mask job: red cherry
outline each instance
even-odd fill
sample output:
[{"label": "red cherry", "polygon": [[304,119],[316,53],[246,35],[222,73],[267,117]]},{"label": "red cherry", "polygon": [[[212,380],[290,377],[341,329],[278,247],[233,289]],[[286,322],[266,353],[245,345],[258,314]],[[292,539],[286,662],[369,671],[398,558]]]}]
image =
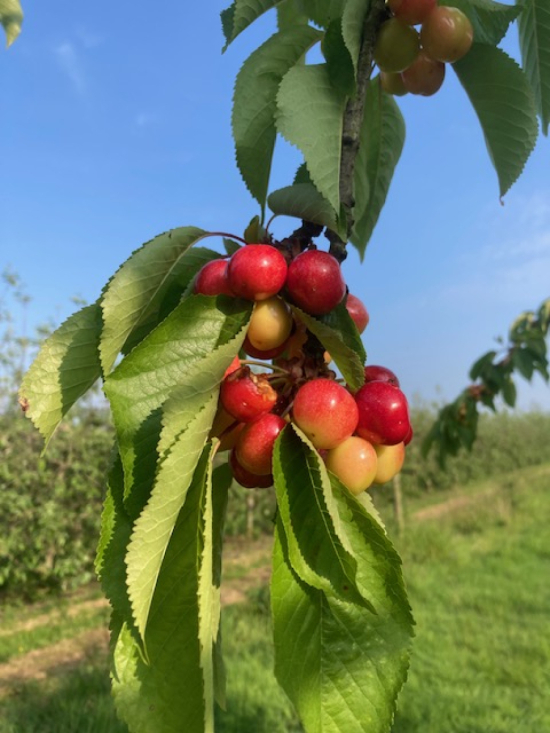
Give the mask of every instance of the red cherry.
[{"label": "red cherry", "polygon": [[252,423],[246,426],[240,434],[235,447],[236,456],[242,467],[256,475],[270,475],[272,471],[273,450],[276,439],[287,423],[281,416],[272,413],[268,413]]},{"label": "red cherry", "polygon": [[215,259],[204,265],[199,271],[196,277],[194,285],[194,293],[212,296],[223,294],[234,297],[236,296],[231,289],[227,277],[228,261],[225,259]]},{"label": "red cherry", "polygon": [[408,404],[404,393],[396,386],[387,382],[377,381],[369,381],[356,393],[355,398],[359,412],[359,419],[356,432],[359,436],[376,445],[392,445],[402,442],[408,433],[410,426]]},{"label": "red cherry", "polygon": [[273,476],[271,475],[262,476],[253,474],[240,465],[237,458],[234,449],[230,454],[229,463],[235,480],[241,485],[246,488],[268,488],[273,485]]},{"label": "red cherry", "polygon": [[361,300],[357,297],[349,293],[346,302],[346,307],[360,334],[365,330],[369,322],[369,315],[366,308]]},{"label": "red cherry", "polygon": [[437,4],[437,0],[388,0],[388,4],[395,17],[407,25],[416,25],[422,23]]},{"label": "red cherry", "polygon": [[250,367],[244,366],[225,377],[221,385],[220,401],[227,412],[240,422],[251,422],[257,419],[262,415],[271,411],[278,399],[277,393],[270,385],[265,374],[258,375],[251,372]]},{"label": "red cherry", "polygon": [[471,48],[473,41],[473,28],[469,19],[462,11],[455,7],[437,6],[427,17],[423,23],[420,34],[422,46],[426,54],[437,61],[453,63],[463,57]]},{"label": "red cherry", "polygon": [[403,441],[405,446],[407,446],[411,441],[414,435],[412,426],[409,426],[409,431]]},{"label": "red cherry", "polygon": [[345,284],[338,261],[331,254],[318,250],[306,250],[297,256],[291,263],[288,269],[287,288],[293,302],[309,314],[316,315],[326,314],[342,301],[346,291]]},{"label": "red cherry", "polygon": [[233,372],[240,368],[241,364],[240,365],[240,360],[238,355],[236,355],[231,363],[226,370],[224,374],[224,378],[226,377]]},{"label": "red cherry", "polygon": [[445,77],[445,64],[439,61],[433,59],[421,50],[418,56],[409,67],[402,72],[401,76],[405,87],[407,91],[413,94],[425,96],[430,96],[436,93],[442,85]]},{"label": "red cherry", "polygon": [[285,283],[288,269],[285,258],[275,247],[265,244],[251,244],[243,247],[233,254],[229,262],[227,274],[230,287],[236,296],[251,300],[264,300],[271,297],[279,292]]},{"label": "red cherry", "polygon": [[352,435],[356,428],[358,421],[358,409],[353,397],[345,387],[330,379],[318,378],[305,383],[297,392],[294,401],[292,411],[293,418],[296,423],[309,438],[315,447],[319,449],[330,449],[335,447]]},{"label": "red cherry", "polygon": [[365,382],[378,381],[387,382],[395,386],[399,387],[400,385],[398,378],[391,370],[385,367],[377,365],[368,365],[364,368]]}]

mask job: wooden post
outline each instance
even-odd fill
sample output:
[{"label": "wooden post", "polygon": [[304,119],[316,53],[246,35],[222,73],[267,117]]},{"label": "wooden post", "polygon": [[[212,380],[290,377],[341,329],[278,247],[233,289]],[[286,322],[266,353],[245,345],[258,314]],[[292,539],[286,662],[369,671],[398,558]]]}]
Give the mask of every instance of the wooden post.
[{"label": "wooden post", "polygon": [[399,473],[393,478],[392,483],[393,493],[394,515],[397,527],[398,533],[403,534],[405,527],[405,521],[403,509],[402,491],[401,482],[401,474]]},{"label": "wooden post", "polygon": [[254,490],[248,492],[246,502],[246,536],[248,540],[252,540],[254,533],[254,522],[255,500],[255,494]]}]

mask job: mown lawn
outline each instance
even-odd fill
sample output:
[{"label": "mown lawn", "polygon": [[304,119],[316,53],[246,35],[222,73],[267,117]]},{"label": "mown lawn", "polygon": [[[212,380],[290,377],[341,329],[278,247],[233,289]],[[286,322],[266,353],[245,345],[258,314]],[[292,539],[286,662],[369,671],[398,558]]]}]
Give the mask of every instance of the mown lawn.
[{"label": "mown lawn", "polygon": [[[550,514],[550,474],[538,469],[527,469],[479,488],[478,499],[461,508],[420,523],[409,523],[405,536],[397,541],[403,556],[405,574],[417,622],[417,632],[409,680],[401,696],[393,733],[542,733],[550,730],[550,707],[547,700],[550,683],[550,585],[547,580],[550,555],[548,521]],[[219,716],[217,731],[221,733],[294,733],[301,730],[291,709],[273,679],[267,592],[260,590],[251,595],[250,603],[225,609],[224,636],[228,677],[228,711]],[[57,677],[22,686],[0,702],[0,733],[122,733],[127,729],[116,720],[109,694],[105,650],[97,649],[81,666]],[[0,659],[14,658],[19,648],[27,650],[31,644],[43,644],[38,629],[0,637]],[[83,616],[80,631],[89,627],[93,615]],[[11,623],[16,623],[16,614],[5,614]],[[73,621],[70,634],[77,632],[79,624]]]}]

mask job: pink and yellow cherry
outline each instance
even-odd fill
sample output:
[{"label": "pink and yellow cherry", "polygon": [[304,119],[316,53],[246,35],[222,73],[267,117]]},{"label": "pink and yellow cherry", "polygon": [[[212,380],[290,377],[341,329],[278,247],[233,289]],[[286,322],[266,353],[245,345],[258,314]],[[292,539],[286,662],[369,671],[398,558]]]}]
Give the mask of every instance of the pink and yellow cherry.
[{"label": "pink and yellow cherry", "polygon": [[453,63],[463,57],[471,48],[473,41],[473,28],[469,19],[462,11],[455,7],[437,6],[427,17],[423,23],[420,35],[422,46],[426,54],[436,61]]},{"label": "pink and yellow cherry", "polygon": [[243,247],[233,254],[228,265],[227,275],[230,288],[236,296],[251,300],[264,300],[277,294],[284,285],[287,275],[288,267],[285,259],[281,252],[271,245],[263,244],[250,244]]},{"label": "pink and yellow cherry", "polygon": [[207,263],[199,270],[194,283],[194,293],[212,296],[216,296],[222,294],[235,297],[235,295],[229,286],[229,282],[227,277],[228,261],[225,259],[216,259]]},{"label": "pink and yellow cherry", "polygon": [[365,382],[376,381],[388,382],[389,383],[399,387],[400,385],[398,378],[390,369],[379,365],[367,365],[364,369]]},{"label": "pink and yellow cherry", "polygon": [[256,303],[252,314],[247,333],[248,340],[253,347],[261,351],[267,351],[281,346],[289,337],[293,326],[293,319],[288,307],[281,298],[275,296]]},{"label": "pink and yellow cherry", "polygon": [[353,434],[357,426],[358,420],[358,407],[353,397],[348,390],[331,379],[323,378],[318,378],[307,382],[298,389],[293,403],[292,412],[293,420],[308,437],[317,449],[329,449],[334,448]]},{"label": "pink and yellow cherry", "polygon": [[246,365],[230,374],[222,381],[220,392],[220,400],[225,410],[237,420],[241,422],[251,422],[257,419],[262,415],[271,411],[277,402],[278,397],[277,393],[271,386],[265,374],[254,374]]},{"label": "pink and yellow cherry", "polygon": [[379,484],[385,483],[389,481],[401,471],[405,458],[405,444],[402,442],[395,445],[375,445],[374,448],[378,458],[376,471],[373,482]]},{"label": "pink and yellow cherry", "polygon": [[235,450],[233,450],[230,455],[229,462],[234,478],[239,484],[245,488],[268,488],[273,485],[273,476],[269,475],[257,475],[252,473],[243,467],[239,462],[236,456]]},{"label": "pink and yellow cherry", "polygon": [[376,445],[394,445],[403,441],[410,428],[408,405],[406,398],[402,391],[394,385],[387,382],[377,381],[369,381],[354,395],[359,411],[359,419],[356,433],[361,437]]},{"label": "pink and yellow cherry", "polygon": [[265,360],[269,360],[274,359],[281,355],[287,349],[288,340],[279,346],[275,348],[267,350],[263,350],[255,348],[247,337],[245,337],[242,348],[245,353],[246,354],[254,359]]},{"label": "pink and yellow cherry", "polygon": [[388,4],[395,17],[403,23],[407,25],[416,25],[422,23],[437,4],[437,0],[388,0]]},{"label": "pink and yellow cherry", "polygon": [[287,290],[293,302],[310,315],[322,315],[327,313],[340,303],[344,297],[346,290],[345,282],[342,275],[340,265],[336,259],[327,252],[311,249],[301,253],[289,264],[287,280]]},{"label": "pink and yellow cherry", "polygon": [[346,302],[346,309],[354,322],[360,334],[363,333],[369,322],[369,315],[367,310],[362,301],[357,297],[349,293]]},{"label": "pink and yellow cherry", "polygon": [[383,91],[394,96],[403,96],[408,93],[404,85],[401,73],[395,73],[380,71],[380,83]]},{"label": "pink and yellow cherry", "polygon": [[339,445],[328,451],[325,457],[326,467],[339,478],[352,494],[358,494],[367,489],[374,481],[377,471],[378,460],[376,451],[371,443],[357,436],[351,436]]},{"label": "pink and yellow cherry", "polygon": [[420,49],[420,39],[417,31],[397,18],[391,18],[381,25],[374,49],[374,59],[380,70],[386,72],[400,72],[407,68],[415,59]]},{"label": "pink and yellow cherry", "polygon": [[276,414],[270,413],[261,417],[254,422],[247,425],[239,435],[235,448],[236,457],[241,466],[255,475],[272,475],[273,455],[274,443],[282,430],[287,424],[286,420]]},{"label": "pink and yellow cherry", "polygon": [[419,54],[412,64],[402,72],[401,76],[405,87],[407,91],[415,95],[430,96],[436,93],[442,86],[445,76],[445,64],[432,58],[422,49]]}]

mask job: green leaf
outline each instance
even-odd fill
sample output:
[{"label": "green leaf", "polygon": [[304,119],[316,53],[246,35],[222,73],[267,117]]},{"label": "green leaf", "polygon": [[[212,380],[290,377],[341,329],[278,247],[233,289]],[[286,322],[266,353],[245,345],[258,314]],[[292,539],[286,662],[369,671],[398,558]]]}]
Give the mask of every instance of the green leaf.
[{"label": "green leaf", "polygon": [[470,19],[473,29],[475,42],[497,46],[505,35],[509,26],[522,12],[522,5],[508,5],[490,0],[442,0],[439,4],[445,6],[457,7]]},{"label": "green leaf", "polygon": [[97,303],[85,307],[68,318],[43,344],[38,354],[24,378],[20,391],[20,399],[33,423],[43,436],[47,444],[60,421],[76,401],[89,390],[102,374],[99,357],[99,342],[102,324],[100,307]]},{"label": "green leaf", "polygon": [[293,569],[286,537],[279,518],[276,534],[271,591],[275,648],[275,671],[278,680],[294,704],[307,731],[388,733],[394,715],[396,698],[406,676],[413,623],[403,585],[399,558],[382,529],[347,490],[336,482],[332,488],[358,564],[357,575],[363,594],[372,600],[376,614],[357,604],[343,602],[312,587],[299,578]]},{"label": "green leaf", "polygon": [[512,353],[512,361],[515,369],[517,369],[523,377],[529,381],[531,380],[534,372],[534,363],[533,356],[527,349],[521,348],[515,348]]},{"label": "green leaf", "polygon": [[7,47],[9,47],[16,39],[20,33],[23,20],[23,12],[19,0],[0,0],[0,22],[4,28],[6,35]]},{"label": "green leaf", "polygon": [[284,0],[277,5],[277,25],[279,30],[290,28],[298,24],[308,24],[308,17],[305,15],[301,6],[301,0]]},{"label": "green leaf", "polygon": [[294,185],[299,184],[309,184],[313,186],[309,172],[305,163],[302,163],[297,170],[293,182]]},{"label": "green leaf", "polygon": [[224,249],[230,257],[231,256],[240,249],[242,245],[229,238],[223,238]]},{"label": "green leaf", "polygon": [[537,110],[540,117],[543,132],[547,137],[550,117],[550,8],[545,0],[524,0],[521,4],[521,12],[518,22],[520,47],[522,55],[523,67],[535,96]]},{"label": "green leaf", "polygon": [[514,383],[511,379],[506,379],[502,386],[502,395],[504,400],[507,405],[513,408],[515,405],[517,397],[517,391],[516,387]]},{"label": "green leaf", "polygon": [[[217,298],[195,295],[186,299],[142,342],[124,359],[105,381],[105,393],[110,401],[125,475],[125,494],[126,506],[132,516],[138,514],[146,498],[157,460],[157,445],[160,427],[160,408],[177,388],[199,395],[212,393],[217,388],[227,367],[238,351],[244,339],[252,308],[252,302],[221,296]],[[164,439],[165,446],[169,448],[170,440]],[[185,422],[177,429],[184,430]],[[137,495],[134,501],[131,497],[133,492]]]},{"label": "green leaf", "polygon": [[180,730],[184,720],[186,733],[213,733],[213,677],[211,623],[213,610],[211,593],[212,579],[213,518],[211,473],[211,447],[207,446],[202,453],[184,504],[180,511],[167,547],[151,606],[151,614],[145,637],[148,658],[144,660],[127,628],[123,628],[115,646],[113,690],[118,713],[135,733],[173,733]]},{"label": "green leaf", "polygon": [[474,381],[478,379],[486,370],[488,366],[492,366],[494,360],[496,356],[496,351],[493,350],[488,352],[479,358],[472,366],[470,370],[469,375],[470,379]]},{"label": "green leaf", "polygon": [[335,211],[339,211],[339,182],[343,117],[346,101],[345,96],[332,87],[326,64],[306,66],[296,66],[290,70],[282,80],[277,97],[278,114],[276,121],[278,131],[292,144],[297,146],[302,152],[313,182],[318,190],[327,200]]},{"label": "green leaf", "polygon": [[355,559],[343,544],[333,521],[333,514],[326,505],[331,498],[329,478],[321,458],[305,436],[293,426],[284,429],[276,441],[273,457],[273,471],[279,517],[288,543],[290,563],[297,575],[309,585],[347,602],[353,602],[359,605],[369,604],[358,591],[355,583],[356,567]]},{"label": "green leaf", "polygon": [[321,33],[306,25],[299,24],[274,34],[246,60],[237,76],[233,100],[232,125],[238,167],[249,190],[264,210],[276,137],[275,115],[277,110],[276,100],[279,87],[283,78],[313,44],[320,39]]},{"label": "green leaf", "polygon": [[291,306],[296,318],[306,325],[307,329],[317,337],[321,343],[329,352],[336,365],[352,391],[358,390],[364,383],[364,362],[366,358],[365,352],[354,323],[355,333],[350,325],[351,317],[348,321],[343,311],[346,305],[336,308],[329,316],[325,316],[323,321],[317,319],[295,306]]},{"label": "green leaf", "polygon": [[150,314],[151,310],[157,309],[170,286],[182,276],[182,269],[189,280],[196,271],[193,267],[188,271],[185,256],[190,248],[208,234],[204,230],[193,227],[184,227],[169,231],[156,237],[145,244],[131,255],[115,274],[106,287],[101,300],[104,326],[101,342],[101,361],[104,373],[108,374],[129,336],[139,323]]},{"label": "green leaf", "polygon": [[534,96],[526,77],[516,62],[499,49],[488,45],[474,44],[468,54],[452,65],[472,104],[482,127],[489,155],[497,173],[501,197],[507,192],[520,175],[529,156],[535,145],[538,131]]},{"label": "green leaf", "polygon": [[336,212],[328,202],[317,190],[313,184],[305,183],[298,183],[275,191],[268,196],[268,205],[275,215],[292,216],[327,227],[333,231],[338,232],[338,226]]},{"label": "green leaf", "polygon": [[355,79],[355,67],[348,48],[343,37],[341,20],[338,19],[331,22],[327,29],[322,44],[323,53],[326,60],[328,74],[333,87],[349,97],[353,96],[356,88]]},{"label": "green leaf", "polygon": [[361,133],[360,147],[355,166],[355,189],[354,226],[350,240],[358,250],[362,261],[366,248],[385,202],[390,186],[395,168],[399,160],[405,140],[405,125],[403,117],[393,97],[382,92],[377,78],[371,82],[367,92],[364,117]]},{"label": "green leaf", "polygon": [[279,4],[283,0],[234,0],[231,6],[221,12],[222,28],[226,41],[223,51],[225,51],[232,41],[253,22],[268,10]]},{"label": "green leaf", "polygon": [[371,0],[347,0],[344,6],[342,17],[342,33],[344,42],[349,52],[355,71],[356,71],[359,57],[365,19],[365,17],[371,5]]},{"label": "green leaf", "polygon": [[322,27],[327,28],[332,21],[342,16],[344,0],[301,0],[303,8],[309,18],[318,25]]}]

